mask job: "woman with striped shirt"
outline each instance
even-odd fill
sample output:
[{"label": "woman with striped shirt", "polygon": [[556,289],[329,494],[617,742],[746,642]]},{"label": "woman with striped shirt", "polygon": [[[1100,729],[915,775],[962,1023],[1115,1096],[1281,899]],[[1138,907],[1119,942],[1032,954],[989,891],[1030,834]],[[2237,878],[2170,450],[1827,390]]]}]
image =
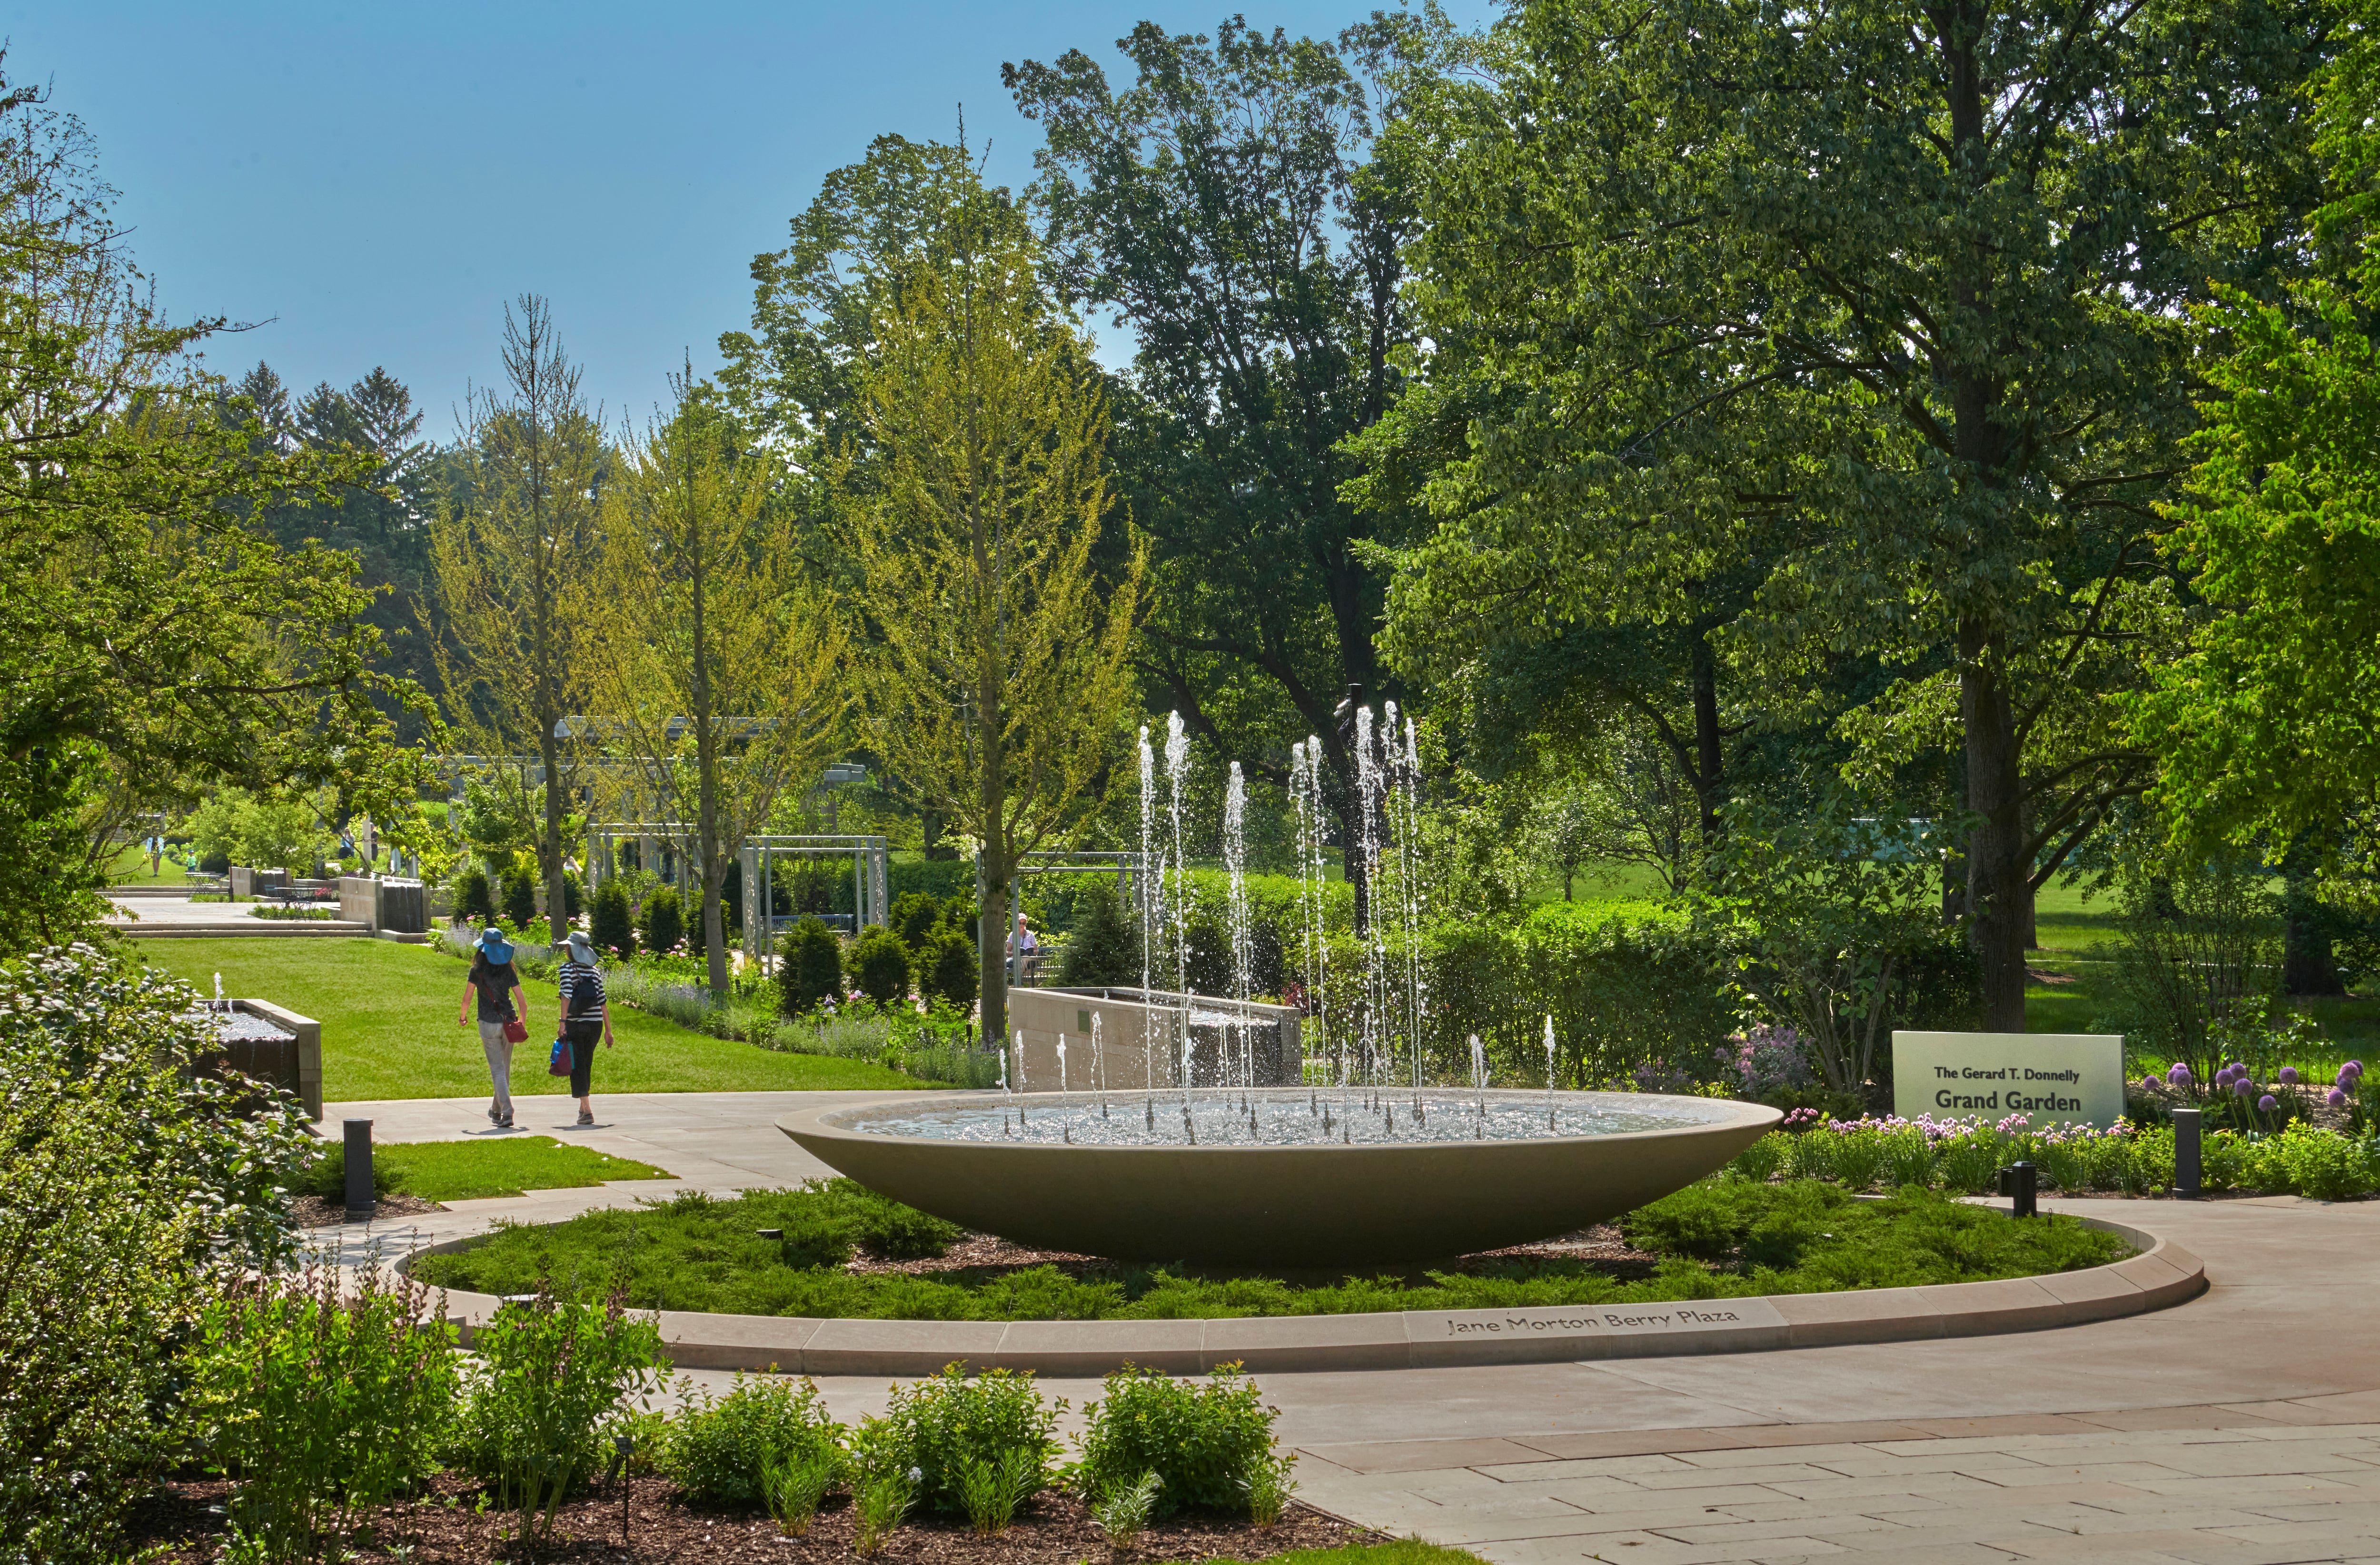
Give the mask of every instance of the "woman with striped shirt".
[{"label": "woman with striped shirt", "polygon": [[586,933],[575,931],[568,936],[568,954],[559,969],[558,981],[562,1002],[562,1037],[569,1043],[571,1053],[570,1090],[578,1099],[577,1126],[586,1127],[595,1124],[591,1103],[591,1063],[598,1037],[605,1047],[615,1047],[610,1025],[601,973]]}]

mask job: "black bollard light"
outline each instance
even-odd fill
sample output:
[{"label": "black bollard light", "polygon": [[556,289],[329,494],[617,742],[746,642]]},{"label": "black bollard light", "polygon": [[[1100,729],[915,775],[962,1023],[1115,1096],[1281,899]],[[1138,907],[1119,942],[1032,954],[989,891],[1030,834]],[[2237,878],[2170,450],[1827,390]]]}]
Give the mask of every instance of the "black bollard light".
[{"label": "black bollard light", "polygon": [[2202,1111],[2196,1109],[2178,1109],[2172,1111],[2175,1137],[2175,1178],[2172,1195],[2179,1198],[2197,1198],[2202,1193]]},{"label": "black bollard light", "polygon": [[2037,1215],[2037,1169],[2030,1161],[2019,1161],[1998,1171],[2000,1194],[2012,1199],[2011,1216],[2021,1219],[2029,1219]]},{"label": "black bollard light", "polygon": [[350,1222],[370,1222],[377,1213],[372,1166],[371,1119],[350,1119],[344,1121],[345,1219]]}]

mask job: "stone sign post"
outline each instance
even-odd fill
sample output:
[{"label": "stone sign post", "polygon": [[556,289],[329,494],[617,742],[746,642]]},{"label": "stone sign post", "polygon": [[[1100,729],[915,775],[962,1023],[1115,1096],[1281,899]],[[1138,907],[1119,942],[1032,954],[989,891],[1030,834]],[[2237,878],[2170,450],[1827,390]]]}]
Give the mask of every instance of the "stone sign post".
[{"label": "stone sign post", "polygon": [[2059,1121],[2106,1128],[2126,1111],[2121,1036],[1896,1031],[1892,1037],[1896,1113],[1904,1118],[1980,1117],[1992,1121],[2022,1113],[2035,1126]]}]

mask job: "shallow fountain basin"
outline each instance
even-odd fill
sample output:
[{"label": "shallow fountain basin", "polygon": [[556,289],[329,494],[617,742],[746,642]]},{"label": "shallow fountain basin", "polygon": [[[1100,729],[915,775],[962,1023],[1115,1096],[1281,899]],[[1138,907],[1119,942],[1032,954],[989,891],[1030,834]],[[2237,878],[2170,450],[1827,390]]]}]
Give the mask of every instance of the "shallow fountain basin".
[{"label": "shallow fountain basin", "polygon": [[[1020,1106],[1013,1097],[974,1094],[799,1111],[780,1119],[778,1128],[822,1161],[876,1191],[949,1220],[1030,1245],[1131,1260],[1305,1268],[1431,1260],[1555,1237],[1620,1215],[1710,1174],[1779,1122],[1779,1110],[1730,1100],[1644,1094],[1553,1093],[1556,1133],[1519,1134],[1521,1122],[1549,1112],[1545,1092],[1428,1093],[1430,1103],[1484,1100],[1487,1119],[1511,1133],[1499,1139],[1461,1139],[1459,1109],[1441,1140],[1291,1141],[1286,1125],[1318,1100],[1305,1087],[1189,1094],[1198,1122],[1237,1121],[1232,1106],[1249,1100],[1260,1127],[1250,1139],[1187,1145],[1178,1127],[1184,1095],[1112,1096],[1109,1114],[1168,1120],[1164,1145],[1118,1145],[1012,1139],[998,1129]],[[1098,1094],[1035,1094],[1022,1106],[1033,1122],[1098,1114]],[[1563,1134],[1588,1116],[1667,1124],[1598,1134]],[[1411,1103],[1411,1090],[1380,1095],[1387,1107]]]}]

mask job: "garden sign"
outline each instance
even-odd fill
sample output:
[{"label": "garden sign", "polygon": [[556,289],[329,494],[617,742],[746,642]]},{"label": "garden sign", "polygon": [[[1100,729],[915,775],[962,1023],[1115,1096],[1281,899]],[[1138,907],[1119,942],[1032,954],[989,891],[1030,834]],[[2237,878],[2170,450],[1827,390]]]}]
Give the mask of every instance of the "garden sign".
[{"label": "garden sign", "polygon": [[2020,1113],[2036,1126],[2051,1122],[2082,1122],[2105,1129],[2126,1111],[2122,1036],[1897,1031],[1892,1035],[1896,1112],[1904,1119],[1979,1117],[1993,1122]]}]

